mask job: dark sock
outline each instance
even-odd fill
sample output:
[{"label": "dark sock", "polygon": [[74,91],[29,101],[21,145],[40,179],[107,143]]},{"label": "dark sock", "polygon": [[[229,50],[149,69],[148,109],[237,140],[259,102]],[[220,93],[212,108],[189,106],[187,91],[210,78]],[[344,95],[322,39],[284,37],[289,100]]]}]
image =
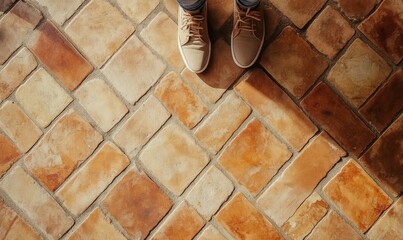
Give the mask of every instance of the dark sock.
[{"label": "dark sock", "polygon": [[[249,7],[250,9],[250,7],[242,5],[242,4],[237,1],[238,6],[242,9],[245,10],[247,10]],[[257,10],[260,4],[260,1],[256,6],[252,7],[251,10]]]}]

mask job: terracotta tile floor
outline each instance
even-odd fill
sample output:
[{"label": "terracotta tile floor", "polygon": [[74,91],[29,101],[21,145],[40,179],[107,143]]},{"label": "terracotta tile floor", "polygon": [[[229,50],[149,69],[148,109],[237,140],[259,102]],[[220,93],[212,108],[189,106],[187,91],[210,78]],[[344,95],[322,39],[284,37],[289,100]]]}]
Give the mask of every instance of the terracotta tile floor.
[{"label": "terracotta tile floor", "polygon": [[205,240],[238,239],[403,240],[403,96],[403,0],[264,0],[267,38],[260,59],[251,69],[239,69],[232,60],[229,43],[232,23],[233,0],[208,0],[210,33],[213,42],[211,64],[203,74],[194,74],[185,68],[176,45],[177,7],[175,0],[0,0],[0,239],[16,240],[37,239],[194,239]]}]

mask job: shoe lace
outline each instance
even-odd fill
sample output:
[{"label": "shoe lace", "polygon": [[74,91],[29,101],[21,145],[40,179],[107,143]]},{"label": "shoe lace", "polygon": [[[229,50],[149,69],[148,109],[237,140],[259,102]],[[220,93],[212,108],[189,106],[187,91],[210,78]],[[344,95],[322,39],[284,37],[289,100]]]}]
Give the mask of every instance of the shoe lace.
[{"label": "shoe lace", "polygon": [[192,15],[192,14],[185,12],[184,11],[183,18],[183,23],[181,27],[181,31],[182,30],[186,29],[189,39],[192,39],[196,41],[204,42],[202,39],[202,34],[203,26],[204,16],[197,14]]},{"label": "shoe lace", "polygon": [[256,31],[256,25],[255,21],[261,21],[261,16],[259,11],[252,11],[251,8],[247,8],[247,10],[246,11],[239,8],[239,10],[237,13],[237,20],[235,24],[235,28],[236,30],[240,30],[249,31],[255,33]]}]

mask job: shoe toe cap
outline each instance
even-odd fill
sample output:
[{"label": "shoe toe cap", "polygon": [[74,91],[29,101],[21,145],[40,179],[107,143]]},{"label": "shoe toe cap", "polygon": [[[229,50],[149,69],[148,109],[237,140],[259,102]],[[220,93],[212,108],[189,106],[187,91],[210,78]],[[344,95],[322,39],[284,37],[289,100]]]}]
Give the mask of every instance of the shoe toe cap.
[{"label": "shoe toe cap", "polygon": [[244,68],[249,67],[254,64],[254,63],[258,56],[260,52],[261,41],[257,40],[250,40],[250,39],[246,41],[245,40],[235,41],[234,40],[232,47],[232,52],[235,63],[239,66]]},{"label": "shoe toe cap", "polygon": [[183,54],[185,57],[185,63],[188,69],[192,71],[193,72],[199,73],[203,71],[207,66],[208,65],[209,57],[210,54],[208,49],[202,49],[184,48],[183,50]]}]

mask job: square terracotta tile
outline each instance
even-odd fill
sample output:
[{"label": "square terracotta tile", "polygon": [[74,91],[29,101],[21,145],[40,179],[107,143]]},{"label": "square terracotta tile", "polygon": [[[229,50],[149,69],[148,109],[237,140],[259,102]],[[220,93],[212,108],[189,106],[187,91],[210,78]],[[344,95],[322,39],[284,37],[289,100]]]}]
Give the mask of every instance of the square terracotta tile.
[{"label": "square terracotta tile", "polygon": [[323,189],[323,190],[336,205],[362,232],[366,232],[373,224],[378,219],[379,215],[391,205],[392,201],[388,196],[358,165],[351,158],[349,161],[341,170]]},{"label": "square terracotta tile", "polygon": [[146,1],[140,0],[117,0],[117,2],[118,6],[122,9],[125,14],[127,15],[137,23],[139,23],[143,21],[154,9],[159,3],[159,1],[157,0],[150,0]]},{"label": "square terracotta tile", "polygon": [[225,149],[218,159],[219,164],[227,171],[228,171],[235,180],[249,191],[252,195],[256,196],[266,185],[277,172],[280,167],[291,157],[292,153],[287,149],[286,145],[277,140],[275,136],[266,129],[259,120],[253,119],[231,142],[229,146]]},{"label": "square terracotta tile", "polygon": [[40,68],[32,74],[30,78],[22,85],[16,91],[15,95],[18,102],[24,110],[39,126],[43,128],[49,125],[73,100],[71,96],[59,85],[47,71],[42,68]]},{"label": "square terracotta tile", "polygon": [[56,122],[56,124],[51,128],[34,148],[30,152],[24,159],[24,163],[28,170],[44,185],[51,191],[56,190],[64,181],[96,148],[103,138],[98,132],[75,111],[68,112]]},{"label": "square terracotta tile", "polygon": [[166,68],[165,64],[154,55],[152,53],[136,36],[132,36],[102,69],[102,73],[106,76],[109,83],[129,102],[133,104],[148,91],[161,76]]},{"label": "square terracotta tile", "polygon": [[64,1],[44,0],[34,0],[47,10],[51,17],[58,25],[62,25],[66,20],[70,18],[79,7],[84,1],[85,0],[74,0]]},{"label": "square terracotta tile", "polygon": [[197,240],[226,240],[226,239],[216,228],[211,225],[208,227],[207,227],[199,237]]},{"label": "square terracotta tile", "polygon": [[21,156],[21,154],[17,147],[13,144],[10,140],[0,133],[0,147],[1,151],[0,158],[0,178]]},{"label": "square terracotta tile", "polygon": [[396,65],[402,60],[403,56],[403,24],[402,26],[403,17],[400,12],[403,12],[403,5],[400,1],[394,0],[384,0],[381,4],[379,8],[368,18],[361,23],[358,28],[365,36],[371,40],[374,44],[391,58]]},{"label": "square terracotta tile", "polygon": [[310,26],[307,31],[307,38],[318,50],[332,59],[336,56],[339,52],[351,38],[354,35],[355,31],[349,24],[349,23],[344,17],[339,14],[339,12],[332,7],[328,5],[313,22]]},{"label": "square terracotta tile", "polygon": [[146,170],[172,192],[176,195],[181,195],[182,193],[208,163],[209,159],[208,155],[198,146],[193,138],[176,124],[171,123],[158,133],[158,134],[153,140],[146,145],[139,158]]},{"label": "square terracotta tile", "polygon": [[23,47],[20,51],[18,51],[14,57],[8,62],[0,72],[0,102],[2,101],[10,95],[37,66],[37,63],[34,56],[32,54],[27,48]]},{"label": "square terracotta tile", "polygon": [[277,240],[284,239],[271,223],[240,193],[238,193],[230,202],[221,209],[216,218],[219,224],[223,226],[225,230],[229,232],[234,239],[264,239]]},{"label": "square terracotta tile", "polygon": [[211,26],[214,31],[218,31],[231,16],[233,14],[234,8],[234,1],[232,0],[221,0],[219,1],[209,1],[207,5],[208,9],[208,20],[210,24],[209,27]]},{"label": "square terracotta tile", "polygon": [[290,27],[286,27],[275,41],[268,46],[263,52],[260,62],[265,69],[284,87],[296,97],[301,98],[305,93],[316,81],[324,71],[328,65],[324,57],[314,51],[306,41],[294,30]]},{"label": "square terracotta tile", "polygon": [[208,113],[208,108],[207,106],[196,93],[194,93],[192,89],[184,83],[176,73],[170,72],[161,80],[156,89],[154,93],[175,116],[188,128],[191,129]]},{"label": "square terracotta tile", "polygon": [[264,120],[278,132],[291,146],[299,151],[316,132],[317,128],[289,97],[282,89],[275,84],[273,80],[269,77],[261,70],[257,69],[252,69],[242,76],[239,82],[235,87],[235,91],[242,97],[262,116]]},{"label": "square terracotta tile", "polygon": [[35,144],[42,134],[42,132],[32,121],[21,109],[20,107],[13,102],[7,100],[0,109],[0,127],[16,144],[23,152],[26,152]]},{"label": "square terracotta tile", "polygon": [[179,71],[183,69],[185,65],[183,61],[178,48],[177,37],[177,26],[175,22],[171,19],[165,13],[161,12],[155,16],[155,18],[141,31],[140,35],[145,41],[148,44],[157,52],[173,67]]},{"label": "square terracotta tile", "polygon": [[106,61],[122,44],[133,32],[134,28],[130,22],[122,16],[122,14],[114,7],[105,0],[91,0],[73,19],[65,29],[67,34],[78,47],[97,67],[101,67]]},{"label": "square terracotta tile", "polygon": [[86,82],[75,92],[75,95],[79,101],[79,102],[94,120],[97,124],[104,132],[108,132],[111,128],[115,126],[128,111],[128,110],[124,103],[117,97],[113,91],[103,80],[97,78]]},{"label": "square terracotta tile", "polygon": [[353,20],[361,20],[367,16],[374,7],[379,0],[335,0],[335,1],[338,5],[343,13],[348,17]]},{"label": "square terracotta tile", "polygon": [[390,74],[391,70],[390,66],[373,50],[367,45],[359,39],[357,39],[352,43],[344,54],[332,68],[327,77],[328,81],[340,91],[355,107],[359,108],[366,100],[388,76]]},{"label": "square terracotta tile", "polygon": [[102,204],[113,218],[118,222],[129,235],[132,239],[145,239],[150,232],[168,212],[172,205],[170,198],[151,180],[143,173],[136,170],[130,170],[123,178],[113,189],[103,201]]}]

